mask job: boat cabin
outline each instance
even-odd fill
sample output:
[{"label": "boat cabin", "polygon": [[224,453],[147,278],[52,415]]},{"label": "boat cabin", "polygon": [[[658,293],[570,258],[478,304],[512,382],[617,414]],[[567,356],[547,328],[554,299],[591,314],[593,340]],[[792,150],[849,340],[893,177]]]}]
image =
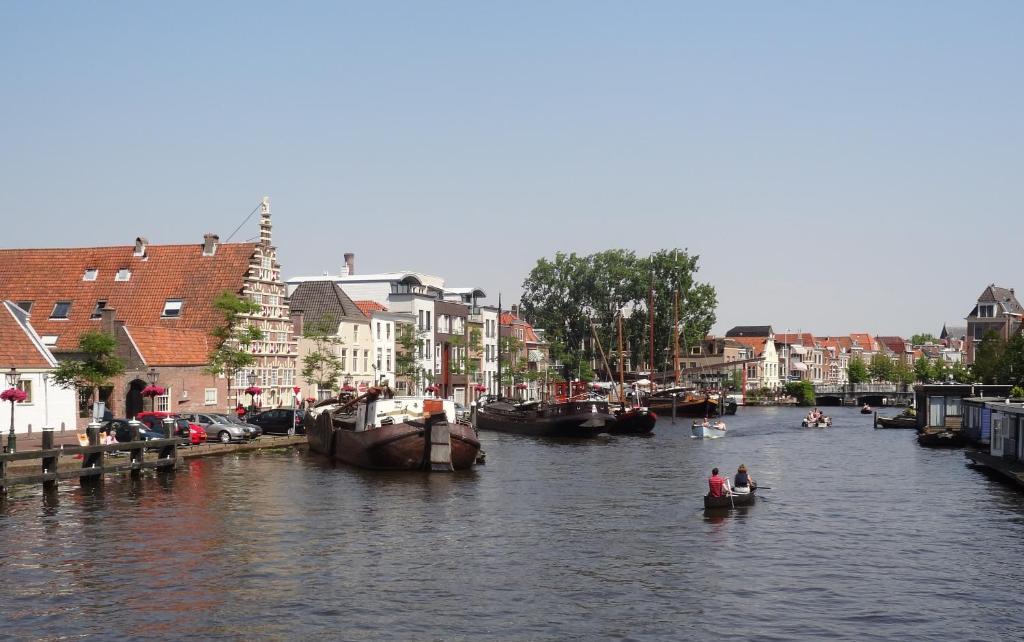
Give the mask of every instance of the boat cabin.
[{"label": "boat cabin", "polygon": [[915,404],[917,409],[918,431],[940,431],[947,430],[958,431],[963,427],[964,405],[964,398],[983,397],[1006,398],[1012,387],[1008,385],[993,385],[949,383],[945,384],[924,384],[915,386]]},{"label": "boat cabin", "polygon": [[1018,401],[1004,402],[991,402],[987,404],[992,414],[991,419],[991,432],[990,455],[1012,462],[1024,462],[1024,405]]},{"label": "boat cabin", "polygon": [[396,397],[388,399],[367,400],[359,403],[356,408],[354,430],[361,431],[392,424],[404,423],[410,420],[421,420],[425,415],[439,412],[443,410],[449,423],[456,423],[457,417],[454,402],[450,400],[419,397]]}]

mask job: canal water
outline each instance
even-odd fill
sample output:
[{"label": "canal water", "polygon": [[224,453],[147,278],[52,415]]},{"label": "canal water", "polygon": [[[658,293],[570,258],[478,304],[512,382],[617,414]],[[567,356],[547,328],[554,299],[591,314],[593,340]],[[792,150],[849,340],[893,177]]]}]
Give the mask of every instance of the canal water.
[{"label": "canal water", "polygon": [[[87,492],[69,484],[48,498],[37,488],[17,488],[0,511],[0,638],[29,639],[214,639],[485,640],[489,639],[1016,640],[1024,638],[1020,584],[1024,545],[1024,494],[966,465],[962,452],[920,449],[912,431],[874,429],[856,409],[833,409],[833,429],[800,429],[800,408],[740,408],[723,440],[690,440],[688,422],[661,420],[653,437],[561,443],[483,433],[489,463],[465,475],[375,474],[326,462],[300,449],[192,460],[172,478],[108,479],[102,491]],[[701,499],[712,466],[731,473],[742,462],[765,489],[757,505],[725,515],[704,515]]]}]

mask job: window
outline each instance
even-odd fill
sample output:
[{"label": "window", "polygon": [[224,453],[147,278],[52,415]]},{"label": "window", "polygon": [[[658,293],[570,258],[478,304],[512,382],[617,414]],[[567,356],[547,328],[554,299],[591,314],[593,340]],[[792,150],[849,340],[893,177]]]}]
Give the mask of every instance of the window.
[{"label": "window", "polygon": [[369,350],[363,350],[363,372],[369,371]]},{"label": "window", "polygon": [[16,303],[17,306],[27,313],[31,312],[32,305],[32,301],[20,301]]},{"label": "window", "polygon": [[175,318],[180,316],[183,303],[181,300],[171,299],[166,301],[163,310],[162,317],[167,318]]},{"label": "window", "polygon": [[359,330],[359,325],[354,323],[353,328],[353,341],[354,343],[358,343],[359,339],[358,340]]},{"label": "window", "polygon": [[383,363],[383,350],[379,346],[376,350],[376,365],[378,370],[382,369]]},{"label": "window", "polygon": [[376,336],[377,340],[381,340],[381,323],[377,321],[376,326]]},{"label": "window", "polygon": [[122,268],[118,270],[115,276],[115,281],[122,282],[126,282],[130,280],[131,275],[131,271],[127,268]]},{"label": "window", "polygon": [[98,274],[98,270],[95,268],[89,268],[84,271],[83,277],[83,281],[96,281]]},{"label": "window", "polygon": [[391,326],[390,322],[385,324],[386,335],[386,339],[389,340],[391,339]]},{"label": "window", "polygon": [[217,404],[217,388],[205,388],[204,404],[208,406]]},{"label": "window", "polygon": [[41,337],[42,343],[46,346],[51,347],[56,345],[58,339],[58,335],[43,335]]},{"label": "window", "polygon": [[424,321],[425,318],[423,310],[418,310],[418,329],[421,331],[425,330]]},{"label": "window", "polygon": [[71,305],[71,301],[60,301],[55,304],[52,312],[50,316],[51,319],[66,319],[68,318]]},{"label": "window", "polygon": [[33,391],[32,380],[23,379],[18,381],[17,388],[21,390],[27,394],[27,398],[21,404],[33,404]]},{"label": "window", "polygon": [[90,316],[90,319],[100,319],[102,316],[102,312],[106,305],[106,300],[98,300],[94,309]]},{"label": "window", "polygon": [[385,370],[389,372],[392,370],[392,350],[388,349],[386,352],[386,365]]},{"label": "window", "polygon": [[431,328],[431,311],[426,311],[426,330],[430,330]]},{"label": "window", "polygon": [[979,312],[978,316],[981,318],[994,318],[994,306],[990,305],[979,305]]},{"label": "window", "polygon": [[347,368],[347,352],[348,352],[347,348],[342,348],[340,355],[340,370],[344,372]]},{"label": "window", "polygon": [[691,355],[700,355],[702,349],[698,346],[694,346],[696,347],[691,347]]},{"label": "window", "polygon": [[424,358],[429,359],[432,353],[431,350],[431,343],[429,339],[428,339],[426,340],[425,341],[425,347]]},{"label": "window", "polygon": [[155,397],[155,410],[158,412],[170,412],[170,400],[171,390],[168,386],[164,395]]}]

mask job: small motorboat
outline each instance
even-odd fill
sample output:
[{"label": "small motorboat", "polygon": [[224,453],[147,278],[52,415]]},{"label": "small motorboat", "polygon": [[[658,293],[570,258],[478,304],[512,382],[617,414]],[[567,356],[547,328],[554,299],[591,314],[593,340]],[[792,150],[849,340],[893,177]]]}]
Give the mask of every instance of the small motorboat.
[{"label": "small motorboat", "polygon": [[747,506],[754,505],[756,498],[756,484],[752,485],[749,493],[727,493],[721,496],[714,497],[709,494],[704,495],[704,505],[705,509],[727,509],[735,507]]},{"label": "small motorboat", "polygon": [[921,432],[917,437],[919,445],[926,447],[937,448],[955,448],[964,446],[966,442],[960,430],[942,430],[938,431]]},{"label": "small motorboat", "polygon": [[725,423],[721,421],[711,422],[706,420],[703,422],[694,422],[691,429],[692,433],[690,437],[698,439],[710,439],[724,437],[726,433],[727,428]]},{"label": "small motorboat", "polygon": [[907,416],[886,417],[875,417],[874,427],[877,429],[917,429],[917,418],[913,416]]},{"label": "small motorboat", "polygon": [[802,427],[817,428],[826,428],[832,426],[832,422],[831,417],[822,417],[814,421],[809,420],[806,418],[802,420],[801,425]]},{"label": "small motorboat", "polygon": [[861,407],[860,412],[862,414],[872,414],[873,410],[870,405],[866,404],[865,405]]}]

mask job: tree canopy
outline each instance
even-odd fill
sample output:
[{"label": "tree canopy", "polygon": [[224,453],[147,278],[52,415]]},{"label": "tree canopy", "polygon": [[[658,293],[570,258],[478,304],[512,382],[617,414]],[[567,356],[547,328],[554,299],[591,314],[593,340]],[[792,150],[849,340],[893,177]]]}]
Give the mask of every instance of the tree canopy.
[{"label": "tree canopy", "polygon": [[867,366],[862,358],[859,354],[852,357],[848,364],[847,374],[849,383],[854,384],[864,383],[868,380],[869,374]]},{"label": "tree canopy", "polygon": [[590,320],[593,320],[599,339],[606,350],[616,345],[616,318],[620,313],[624,316],[623,333],[633,364],[649,363],[649,327],[648,304],[650,289],[654,290],[654,325],[655,371],[672,369],[673,326],[675,291],[679,292],[682,312],[680,318],[681,350],[705,337],[715,321],[716,291],[711,285],[694,281],[699,257],[678,249],[660,250],[649,256],[639,257],[632,250],[614,249],[584,256],[558,252],[552,260],[540,258],[523,283],[522,312],[525,319],[546,331],[554,357],[574,370],[594,357],[596,351],[591,338]]},{"label": "tree canopy", "polygon": [[100,388],[109,385],[113,379],[124,372],[124,362],[116,356],[117,342],[113,335],[98,331],[84,333],[79,340],[79,351],[83,359],[61,361],[51,376],[58,385],[65,388],[90,388],[93,393],[93,402],[100,401]]},{"label": "tree canopy", "polygon": [[914,345],[937,344],[940,340],[930,333],[920,333],[918,334],[914,334],[911,338],[911,344]]},{"label": "tree canopy", "polygon": [[237,372],[255,363],[257,358],[248,350],[252,343],[263,338],[262,331],[252,323],[242,323],[243,316],[258,313],[262,307],[255,302],[228,291],[223,291],[214,301],[214,307],[223,316],[224,322],[210,332],[219,341],[217,347],[210,353],[210,361],[204,370],[215,377],[222,374],[228,378],[229,391]]}]

